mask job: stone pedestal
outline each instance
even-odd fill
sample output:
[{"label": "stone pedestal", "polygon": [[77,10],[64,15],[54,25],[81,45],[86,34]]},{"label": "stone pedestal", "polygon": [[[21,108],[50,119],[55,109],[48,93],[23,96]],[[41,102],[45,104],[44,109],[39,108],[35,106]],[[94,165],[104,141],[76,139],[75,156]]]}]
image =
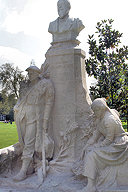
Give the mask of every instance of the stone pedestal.
[{"label": "stone pedestal", "polygon": [[[83,123],[90,113],[91,112],[90,107],[91,101],[87,88],[86,81],[85,60],[85,52],[79,48],[74,47],[72,43],[68,45],[69,41],[66,45],[66,43],[59,43],[54,45],[50,48],[46,54],[46,58],[49,65],[50,75],[50,79],[53,81],[55,89],[55,99],[54,108],[52,116],[53,120],[53,132],[55,144],[55,153],[59,150],[59,146],[61,142],[61,133],[65,131],[72,123],[76,122],[79,126]],[[70,158],[72,155],[74,154],[70,154]]]}]

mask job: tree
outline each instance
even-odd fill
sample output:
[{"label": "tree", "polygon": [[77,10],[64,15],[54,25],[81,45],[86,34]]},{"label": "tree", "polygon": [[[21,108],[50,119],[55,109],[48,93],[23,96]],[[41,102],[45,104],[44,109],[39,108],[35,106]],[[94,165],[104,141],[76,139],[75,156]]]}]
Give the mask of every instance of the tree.
[{"label": "tree", "polygon": [[0,99],[1,97],[0,102],[0,114],[3,114],[10,115],[10,113],[13,119],[13,115],[11,114],[13,114],[12,110],[13,112],[13,108],[16,103],[17,100],[16,99],[14,94],[8,94],[7,96],[5,91],[2,91],[0,94]]},{"label": "tree", "polygon": [[91,56],[86,61],[86,68],[87,72],[91,77],[93,74],[97,81],[96,86],[91,86],[90,88],[90,92],[93,97],[93,98],[102,97],[108,98],[108,105],[113,108],[115,108],[121,112],[123,111],[123,114],[126,118],[128,122],[128,114],[127,110],[128,106],[127,100],[128,96],[128,87],[127,83],[128,77],[128,66],[127,62],[128,58],[128,46],[119,47],[121,36],[122,38],[122,33],[112,28],[113,19],[109,19],[107,20],[103,20],[100,22],[98,22],[96,27],[97,31],[95,33],[96,37],[93,35],[89,35],[88,43],[89,45],[89,53]]},{"label": "tree", "polygon": [[8,103],[8,98],[4,91],[3,90],[0,94],[1,99],[0,102],[0,114],[8,114],[10,110]]},{"label": "tree", "polygon": [[24,79],[24,75],[23,77],[22,72],[17,66],[16,68],[12,65],[14,64],[7,63],[0,66],[0,85],[2,88],[0,92],[0,114],[7,114],[11,121],[12,120],[14,119],[13,108],[16,103],[17,99],[19,95],[20,82]]},{"label": "tree", "polygon": [[17,99],[19,95],[20,82],[24,79],[24,75],[23,77],[22,72],[17,66],[16,68],[12,65],[14,64],[7,63],[5,65],[4,63],[1,67],[0,65],[0,83],[2,86],[2,91],[3,89],[6,93],[7,95],[7,93],[12,94],[14,94]]}]

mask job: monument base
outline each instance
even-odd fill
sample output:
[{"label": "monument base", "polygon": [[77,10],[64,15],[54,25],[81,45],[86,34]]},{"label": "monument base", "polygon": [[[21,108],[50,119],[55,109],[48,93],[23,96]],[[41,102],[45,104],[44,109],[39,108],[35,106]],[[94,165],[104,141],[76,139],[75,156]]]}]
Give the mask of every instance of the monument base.
[{"label": "monument base", "polygon": [[71,172],[61,173],[54,173],[56,172],[49,174],[45,180],[44,181],[42,185],[40,184],[38,180],[38,177],[35,173],[33,176],[29,177],[25,180],[20,182],[14,183],[13,179],[11,178],[14,176],[7,178],[0,178],[0,192],[36,192],[34,191],[39,192],[77,192],[77,190],[78,190],[84,187],[84,186],[82,183],[82,181],[78,180],[75,179]]},{"label": "monument base", "polygon": [[[74,177],[71,172],[61,173],[54,172],[50,174],[49,174],[45,180],[44,181],[42,185],[40,184],[38,180],[38,177],[35,173],[34,175],[29,177],[25,180],[20,182],[14,183],[12,177],[14,176],[12,175],[11,177],[7,178],[0,178],[0,192],[40,192],[76,192],[79,190],[84,188],[85,186],[85,181],[82,180]],[[110,189],[102,191],[96,191],[99,192],[128,192],[128,188],[124,186],[125,187],[119,187],[119,189]]]}]

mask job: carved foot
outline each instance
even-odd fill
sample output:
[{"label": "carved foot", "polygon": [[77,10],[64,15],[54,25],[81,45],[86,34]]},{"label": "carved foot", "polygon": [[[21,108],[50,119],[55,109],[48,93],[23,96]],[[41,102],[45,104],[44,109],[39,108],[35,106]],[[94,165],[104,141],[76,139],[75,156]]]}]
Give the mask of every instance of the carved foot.
[{"label": "carved foot", "polygon": [[14,178],[13,176],[13,181],[18,182],[23,180],[26,179],[27,175],[26,177],[26,172],[20,171]]}]

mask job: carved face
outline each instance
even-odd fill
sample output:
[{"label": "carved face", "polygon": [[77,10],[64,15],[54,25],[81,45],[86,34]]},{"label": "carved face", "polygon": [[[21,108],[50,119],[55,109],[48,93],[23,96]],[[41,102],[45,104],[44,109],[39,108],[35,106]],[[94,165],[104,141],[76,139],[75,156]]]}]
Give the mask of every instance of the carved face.
[{"label": "carved face", "polygon": [[101,117],[103,113],[101,112],[104,112],[100,110],[102,109],[96,108],[94,109],[91,107],[94,113],[95,117],[99,118],[100,117]]},{"label": "carved face", "polygon": [[63,1],[61,0],[60,2],[59,0],[57,6],[58,10],[58,14],[60,18],[64,18],[67,14],[68,15],[70,9],[68,5]]},{"label": "carved face", "polygon": [[98,98],[94,100],[91,106],[91,108],[93,111],[95,116],[98,118],[102,117],[107,109],[107,105],[105,100],[102,98]]},{"label": "carved face", "polygon": [[39,75],[39,73],[38,72],[33,70],[29,70],[28,73],[29,80],[32,81],[38,77]]}]

